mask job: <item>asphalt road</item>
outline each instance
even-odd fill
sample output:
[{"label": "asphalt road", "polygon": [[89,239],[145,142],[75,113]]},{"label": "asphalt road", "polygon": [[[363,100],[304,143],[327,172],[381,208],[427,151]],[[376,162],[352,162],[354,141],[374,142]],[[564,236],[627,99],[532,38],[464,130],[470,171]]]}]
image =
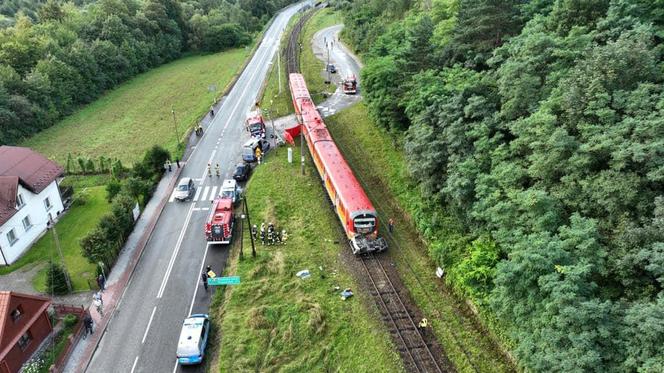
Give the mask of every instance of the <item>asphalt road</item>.
[{"label": "asphalt road", "polygon": [[[177,364],[175,354],[182,320],[191,313],[207,313],[213,290],[204,291],[199,276],[205,265],[211,265],[217,275],[232,275],[221,272],[229,253],[228,246],[207,245],[203,232],[203,226],[208,214],[211,200],[219,191],[223,179],[230,178],[235,164],[240,162],[241,144],[249,137],[242,127],[245,116],[255,103],[257,95],[278,45],[279,39],[289,20],[301,5],[288,7],[276,17],[250,62],[227,97],[188,160],[180,176],[194,178],[197,186],[196,194],[192,201],[180,202],[170,199],[166,205],[111,321],[88,367],[88,372],[151,372],[202,371],[200,367],[182,369]],[[222,177],[207,177],[206,172],[208,162],[221,165]]]},{"label": "asphalt road", "polygon": [[[341,110],[355,104],[361,100],[361,92],[362,88],[360,78],[360,72],[362,65],[356,56],[338,40],[338,35],[344,25],[336,25],[321,30],[316,33],[311,41],[314,54],[317,58],[326,63],[328,62],[336,66],[337,72],[329,75],[331,83],[336,86],[334,94],[317,106],[323,116],[327,116],[332,115]],[[344,94],[341,88],[342,79],[351,74],[356,76],[358,80],[358,91],[356,95],[348,95]],[[328,73],[321,69],[321,74],[324,76]]]}]

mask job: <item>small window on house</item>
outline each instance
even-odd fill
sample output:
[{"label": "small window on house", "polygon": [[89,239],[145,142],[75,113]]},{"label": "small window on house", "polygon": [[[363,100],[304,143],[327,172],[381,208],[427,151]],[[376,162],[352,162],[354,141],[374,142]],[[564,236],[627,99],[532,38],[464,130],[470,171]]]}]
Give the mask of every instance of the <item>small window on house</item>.
[{"label": "small window on house", "polygon": [[23,315],[23,311],[22,306],[19,305],[18,307],[14,309],[11,313],[11,317],[13,322],[17,322],[21,317]]},{"label": "small window on house", "polygon": [[14,229],[12,228],[6,235],[8,242],[12,245],[18,240],[15,233]]},{"label": "small window on house", "polygon": [[32,228],[32,224],[30,220],[29,215],[26,215],[22,220],[23,225],[26,232]]},{"label": "small window on house", "polygon": [[44,199],[44,204],[46,211],[49,211],[52,207],[51,203],[49,198],[48,197]]},{"label": "small window on house", "polygon": [[29,330],[26,333],[22,335],[18,342],[18,346],[19,346],[21,350],[25,350],[29,345],[32,340],[32,336]]},{"label": "small window on house", "polygon": [[16,199],[16,208],[18,209],[22,208],[25,204],[22,194],[18,193]]}]

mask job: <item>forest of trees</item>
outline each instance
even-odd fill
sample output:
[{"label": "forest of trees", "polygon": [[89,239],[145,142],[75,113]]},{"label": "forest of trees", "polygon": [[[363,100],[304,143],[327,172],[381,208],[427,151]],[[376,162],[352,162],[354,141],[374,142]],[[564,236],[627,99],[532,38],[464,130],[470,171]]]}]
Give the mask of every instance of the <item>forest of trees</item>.
[{"label": "forest of trees", "polygon": [[497,318],[514,343],[514,353],[523,367],[537,372],[664,372],[664,0],[411,0],[358,0],[336,2],[344,12],[345,37],[366,58],[361,83],[373,121],[401,140],[414,181],[419,185],[423,198],[414,215],[431,248],[433,258],[447,269],[447,282]]},{"label": "forest of trees", "polygon": [[294,0],[93,0],[67,2],[56,0],[8,0],[1,3],[0,14],[5,16],[6,27],[0,29],[0,144],[13,144],[51,125],[77,108],[94,100],[107,90],[140,73],[177,58],[187,52],[215,52],[250,43],[252,34],[260,30],[275,12]]}]

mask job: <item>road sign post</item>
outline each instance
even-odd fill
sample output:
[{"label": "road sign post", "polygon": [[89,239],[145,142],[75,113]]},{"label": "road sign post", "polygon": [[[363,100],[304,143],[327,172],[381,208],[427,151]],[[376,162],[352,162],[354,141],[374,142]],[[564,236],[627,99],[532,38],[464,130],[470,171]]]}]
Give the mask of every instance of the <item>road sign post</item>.
[{"label": "road sign post", "polygon": [[230,276],[226,277],[222,277],[208,278],[208,285],[212,286],[227,285],[235,285],[240,284],[240,277],[238,276]]}]

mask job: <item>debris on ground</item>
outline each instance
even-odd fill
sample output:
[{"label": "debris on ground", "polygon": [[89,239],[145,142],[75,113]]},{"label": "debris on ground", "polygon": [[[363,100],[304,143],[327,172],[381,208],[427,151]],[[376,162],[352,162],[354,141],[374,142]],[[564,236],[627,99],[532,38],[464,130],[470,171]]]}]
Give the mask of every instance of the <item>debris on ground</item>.
[{"label": "debris on ground", "polygon": [[301,279],[305,279],[310,277],[310,271],[307,269],[305,269],[298,272],[297,272],[296,276],[300,278]]},{"label": "debris on ground", "polygon": [[344,301],[353,296],[353,293],[351,289],[350,288],[343,289],[345,290],[341,292],[341,297]]}]

